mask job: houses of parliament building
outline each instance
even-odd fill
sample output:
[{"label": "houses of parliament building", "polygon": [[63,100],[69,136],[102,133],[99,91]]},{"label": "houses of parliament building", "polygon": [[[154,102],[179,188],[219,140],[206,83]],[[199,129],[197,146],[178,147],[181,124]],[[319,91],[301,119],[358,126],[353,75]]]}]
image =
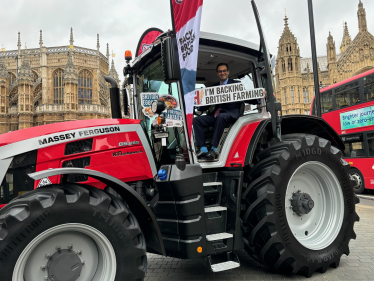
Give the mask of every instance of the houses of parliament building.
[{"label": "houses of parliament building", "polygon": [[20,32],[18,36],[18,50],[12,51],[1,50],[0,55],[0,133],[7,132],[34,126],[72,120],[107,118],[110,117],[109,85],[104,80],[103,76],[108,75],[112,77],[119,83],[119,78],[113,63],[113,59],[110,67],[109,45],[105,56],[100,51],[99,34],[97,38],[97,49],[91,49],[74,46],[73,30],[71,29],[69,46],[47,47],[43,46],[42,30],[40,31],[39,48],[33,49],[21,49],[21,43]]},{"label": "houses of parliament building", "polygon": [[301,58],[300,51],[296,38],[289,28],[287,15],[285,18],[285,24],[283,32],[279,41],[278,52],[275,69],[276,89],[277,100],[282,103],[282,114],[309,114],[311,105],[314,95],[314,84],[313,71],[318,71],[321,88],[341,81],[374,68],[374,37],[370,33],[367,26],[366,12],[364,8],[363,3],[359,0],[357,16],[358,18],[359,32],[353,40],[349,33],[347,23],[344,24],[342,41],[340,46],[339,53],[336,52],[336,47],[334,39],[331,32],[328,37],[326,46],[327,56],[318,57],[318,70],[313,70],[312,58]]}]

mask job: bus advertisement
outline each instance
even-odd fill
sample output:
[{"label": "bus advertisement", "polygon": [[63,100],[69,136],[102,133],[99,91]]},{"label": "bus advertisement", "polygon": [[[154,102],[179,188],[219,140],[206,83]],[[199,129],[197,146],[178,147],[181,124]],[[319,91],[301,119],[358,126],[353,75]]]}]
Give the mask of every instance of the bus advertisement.
[{"label": "bus advertisement", "polygon": [[[374,189],[374,70],[368,71],[320,90],[322,118],[327,121],[340,136],[345,144],[344,158],[351,166],[350,173],[356,182],[355,191],[358,194],[362,193],[367,189]],[[311,114],[315,116],[316,110],[314,100],[311,109]]]}]

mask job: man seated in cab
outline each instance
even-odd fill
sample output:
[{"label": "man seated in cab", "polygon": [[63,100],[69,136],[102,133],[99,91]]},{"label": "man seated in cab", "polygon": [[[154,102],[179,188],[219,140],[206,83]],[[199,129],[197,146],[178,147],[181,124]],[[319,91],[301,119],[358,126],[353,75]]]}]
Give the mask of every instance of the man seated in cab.
[{"label": "man seated in cab", "polygon": [[[193,119],[193,125],[197,146],[200,148],[197,152],[198,159],[203,158],[209,160],[214,160],[217,155],[217,148],[225,128],[235,122],[240,116],[240,108],[243,101],[235,102],[214,105],[215,107],[212,113],[202,116],[197,117]],[[227,63],[219,63],[216,68],[216,73],[220,80],[221,81],[212,86],[226,85],[227,84],[241,83],[237,80],[229,79],[229,68]],[[211,143],[212,147],[209,153],[206,144],[204,130],[207,127],[214,127],[214,134]],[[249,100],[248,103],[258,105],[262,100]],[[198,110],[207,110],[210,106],[203,106]]]}]

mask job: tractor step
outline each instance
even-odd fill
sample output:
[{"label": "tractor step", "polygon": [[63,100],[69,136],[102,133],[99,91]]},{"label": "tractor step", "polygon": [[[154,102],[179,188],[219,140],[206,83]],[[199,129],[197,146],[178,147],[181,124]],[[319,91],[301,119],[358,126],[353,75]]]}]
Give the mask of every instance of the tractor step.
[{"label": "tractor step", "polygon": [[205,209],[205,213],[213,212],[226,211],[227,211],[227,207],[217,206],[215,207],[206,207]]},{"label": "tractor step", "polygon": [[222,185],[222,182],[207,182],[202,184],[204,185],[202,186],[215,186]]},{"label": "tractor step", "polygon": [[[240,267],[240,263],[238,258],[236,254],[233,252],[229,252],[218,255],[210,256],[208,258],[211,269],[214,272],[218,272],[232,269]],[[218,260],[223,262],[216,263],[212,264],[213,259],[214,260]]]},{"label": "tractor step", "polygon": [[233,238],[233,234],[227,233],[219,233],[215,234],[207,235],[206,238],[207,241],[214,241],[226,239]]}]

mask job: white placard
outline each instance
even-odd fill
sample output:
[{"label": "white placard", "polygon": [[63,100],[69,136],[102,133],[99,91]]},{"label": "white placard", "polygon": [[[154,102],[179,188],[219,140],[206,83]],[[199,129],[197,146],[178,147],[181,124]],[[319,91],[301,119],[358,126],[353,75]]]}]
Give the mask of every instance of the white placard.
[{"label": "white placard", "polygon": [[195,93],[194,106],[203,106],[208,105],[221,104],[235,102],[265,98],[264,88],[257,88],[249,90],[246,90],[243,83],[236,83],[234,84],[222,85],[218,86],[203,88],[196,90]]}]

